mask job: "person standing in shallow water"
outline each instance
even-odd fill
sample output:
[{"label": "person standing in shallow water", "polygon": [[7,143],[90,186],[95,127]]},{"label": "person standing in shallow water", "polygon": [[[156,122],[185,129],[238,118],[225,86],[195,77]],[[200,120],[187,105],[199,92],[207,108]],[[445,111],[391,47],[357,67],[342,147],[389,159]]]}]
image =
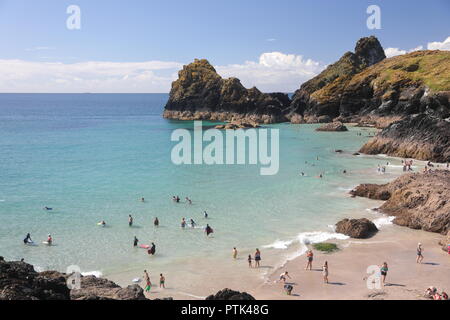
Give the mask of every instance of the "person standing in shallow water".
[{"label": "person standing in shallow water", "polygon": [[159,226],[159,219],[156,217],[154,220],[154,226],[157,227]]},{"label": "person standing in shallow water", "polygon": [[208,223],[205,229],[206,235],[209,236],[212,232],[213,234],[213,230],[209,225]]},{"label": "person standing in shallow water", "polygon": [[248,256],[248,260],[249,268],[250,268],[254,267],[252,265],[252,258],[250,254]]},{"label": "person standing in shallow water", "polygon": [[237,256],[238,252],[235,246],[233,249],[233,254],[232,252],[233,259],[237,259]]},{"label": "person standing in shallow water", "polygon": [[309,270],[312,270],[313,254],[312,250],[308,250],[307,255],[307,265],[305,269],[306,270],[308,270],[309,267]]},{"label": "person standing in shallow water", "polygon": [[128,218],[128,223],[130,227],[133,225],[133,216],[132,218],[131,213]]},{"label": "person standing in shallow water", "polygon": [[260,267],[261,255],[261,253],[257,247],[255,254],[255,267],[258,268]]},{"label": "person standing in shallow water", "polygon": [[135,247],[139,246],[138,245],[139,240],[138,239],[135,235],[134,237],[133,246]]}]

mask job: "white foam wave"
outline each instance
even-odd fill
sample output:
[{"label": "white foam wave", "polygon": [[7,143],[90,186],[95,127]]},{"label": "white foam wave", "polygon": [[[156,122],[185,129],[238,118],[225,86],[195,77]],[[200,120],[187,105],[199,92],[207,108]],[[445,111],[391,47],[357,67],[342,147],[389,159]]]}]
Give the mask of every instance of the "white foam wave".
[{"label": "white foam wave", "polygon": [[263,248],[284,249],[286,249],[295,241],[293,240],[283,241],[281,240],[277,240],[271,244],[263,246]]},{"label": "white foam wave", "polygon": [[101,278],[103,275],[101,271],[90,271],[86,272],[81,272],[82,276],[95,276],[97,278]]},{"label": "white foam wave", "polygon": [[395,218],[396,217],[390,216],[385,216],[378,218],[372,221],[379,229],[386,225],[392,225]]}]

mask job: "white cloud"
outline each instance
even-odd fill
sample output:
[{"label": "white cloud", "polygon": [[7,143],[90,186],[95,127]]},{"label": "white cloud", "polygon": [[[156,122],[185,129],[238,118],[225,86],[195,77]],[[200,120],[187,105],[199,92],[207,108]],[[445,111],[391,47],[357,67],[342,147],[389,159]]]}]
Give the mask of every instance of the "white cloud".
[{"label": "white cloud", "polygon": [[36,62],[20,60],[0,60],[0,92],[106,92],[169,92],[172,81],[176,78],[176,71],[182,67],[182,63],[174,62],[155,61],[141,62],[106,62],[96,61],[73,63],[47,62]]},{"label": "white cloud", "polygon": [[286,54],[279,52],[262,53],[258,61],[247,61],[243,64],[233,64],[215,67],[219,74],[224,77],[234,77],[239,78],[244,86],[248,88],[255,86],[263,92],[270,92],[274,91],[291,92],[299,88],[300,84],[313,77],[323,70],[326,65],[310,59],[304,59],[302,55]]},{"label": "white cloud", "polygon": [[423,46],[418,46],[418,47],[408,50],[402,50],[398,48],[389,48],[385,49],[385,54],[387,58],[393,57],[394,56],[401,55],[412,52],[416,51],[423,50]]},{"label": "white cloud", "polygon": [[427,48],[430,50],[443,50],[450,51],[450,37],[449,37],[442,42],[432,42],[428,43]]}]

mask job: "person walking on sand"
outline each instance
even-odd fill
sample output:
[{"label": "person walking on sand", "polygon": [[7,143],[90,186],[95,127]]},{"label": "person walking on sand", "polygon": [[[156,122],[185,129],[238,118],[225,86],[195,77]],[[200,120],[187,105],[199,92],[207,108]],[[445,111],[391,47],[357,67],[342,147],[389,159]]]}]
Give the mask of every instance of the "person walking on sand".
[{"label": "person walking on sand", "polygon": [[253,268],[252,262],[252,258],[250,254],[248,256],[248,260],[249,268]]},{"label": "person walking on sand", "polygon": [[165,278],[161,272],[160,277],[160,288],[164,288],[165,290]]},{"label": "person walking on sand", "polygon": [[328,284],[329,283],[328,278],[328,263],[326,260],[323,266],[322,265],[322,270],[324,282]]},{"label": "person walking on sand", "polygon": [[149,273],[148,275],[147,270],[144,270],[144,279],[146,283],[145,292],[150,292],[151,287],[151,283]]},{"label": "person walking on sand", "polygon": [[386,285],[385,282],[388,270],[388,266],[386,262],[384,262],[380,268],[381,278],[382,276],[382,283],[384,287]]},{"label": "person walking on sand", "polygon": [[308,250],[307,253],[307,265],[305,269],[306,270],[308,270],[309,267],[309,270],[312,270],[313,254],[312,250]]},{"label": "person walking on sand", "polygon": [[258,268],[260,267],[261,255],[261,253],[257,247],[255,254],[255,267]]},{"label": "person walking on sand", "polygon": [[291,279],[291,278],[288,273],[288,271],[283,272],[285,273],[280,274],[279,282],[281,282],[282,281],[285,285],[287,278]]},{"label": "person walking on sand", "polygon": [[133,218],[131,214],[129,214],[128,221],[129,226],[130,228],[133,224]]},{"label": "person walking on sand", "polygon": [[234,247],[232,253],[233,259],[237,259],[237,256],[238,252],[236,248],[237,247]]},{"label": "person walking on sand", "polygon": [[416,263],[422,263],[423,258],[424,258],[422,253],[423,251],[422,244],[420,243],[418,243],[417,250],[417,254]]}]

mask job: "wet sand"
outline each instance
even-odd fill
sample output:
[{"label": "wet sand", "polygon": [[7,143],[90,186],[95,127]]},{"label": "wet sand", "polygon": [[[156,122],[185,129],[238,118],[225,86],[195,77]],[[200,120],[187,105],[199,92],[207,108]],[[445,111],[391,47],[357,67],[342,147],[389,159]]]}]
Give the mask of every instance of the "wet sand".
[{"label": "wet sand", "polygon": [[[284,267],[277,270],[270,276],[266,283],[253,290],[248,291],[258,299],[297,299],[301,300],[318,299],[346,300],[351,299],[400,299],[404,300],[417,299],[424,299],[423,294],[428,286],[434,286],[440,291],[450,292],[450,255],[443,251],[437,243],[441,237],[440,235],[396,226],[387,226],[370,239],[364,240],[350,240],[346,243],[339,244],[346,247],[334,253],[327,254],[315,252],[312,271],[305,271],[306,257],[302,256],[288,263]],[[366,281],[368,265],[380,265],[387,261],[389,269],[385,284],[381,289],[368,289]],[[293,279],[286,281],[292,283],[294,288],[292,296],[286,295],[283,291],[283,283],[275,282],[286,269]],[[416,263],[416,247],[419,241],[423,244],[424,252],[424,259],[421,265]],[[329,284],[323,283],[322,268],[324,261],[328,261],[329,267]]]}]

